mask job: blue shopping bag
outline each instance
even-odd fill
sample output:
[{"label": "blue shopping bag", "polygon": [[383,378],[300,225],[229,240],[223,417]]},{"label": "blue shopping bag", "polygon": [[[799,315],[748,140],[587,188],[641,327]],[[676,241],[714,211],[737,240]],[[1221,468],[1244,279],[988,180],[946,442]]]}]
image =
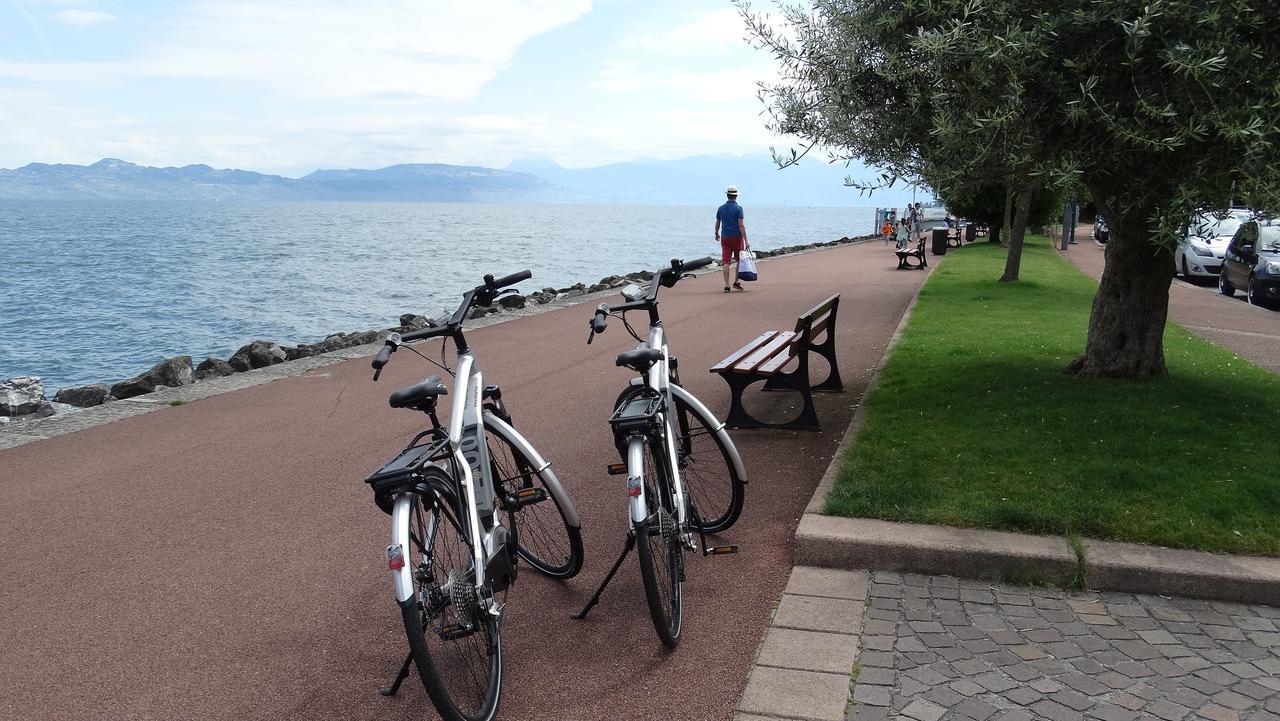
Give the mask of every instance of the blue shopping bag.
[{"label": "blue shopping bag", "polygon": [[737,278],[740,280],[749,282],[758,280],[758,276],[756,264],[753,253],[750,250],[746,250],[741,253],[738,264]]}]

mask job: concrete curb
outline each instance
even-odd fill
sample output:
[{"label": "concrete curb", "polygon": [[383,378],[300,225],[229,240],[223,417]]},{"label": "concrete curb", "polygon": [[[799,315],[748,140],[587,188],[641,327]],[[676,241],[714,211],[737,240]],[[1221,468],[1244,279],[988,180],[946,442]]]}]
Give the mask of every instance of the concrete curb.
[{"label": "concrete curb", "polygon": [[1185,596],[1234,602],[1274,604],[1280,601],[1280,559],[1225,555],[1141,545],[1084,539],[1081,559],[1067,538],[829,516],[821,515],[846,450],[851,446],[866,417],[866,401],[878,383],[881,370],[898,343],[919,297],[917,292],[892,337],[831,462],[809,502],[795,533],[794,565],[854,570],[909,572],[1021,583],[1086,584],[1092,589],[1136,593]]}]

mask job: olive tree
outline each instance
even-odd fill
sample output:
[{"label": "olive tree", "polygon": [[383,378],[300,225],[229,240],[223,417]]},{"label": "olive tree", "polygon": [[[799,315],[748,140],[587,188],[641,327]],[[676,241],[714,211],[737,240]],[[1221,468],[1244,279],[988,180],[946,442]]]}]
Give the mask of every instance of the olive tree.
[{"label": "olive tree", "polygon": [[813,0],[808,6],[782,5],[777,16],[761,15],[740,4],[751,37],[777,57],[781,81],[762,90],[775,129],[890,169],[890,175],[1015,183],[1015,187],[1079,185],[1090,193],[1111,226],[1104,273],[1094,303],[1084,352],[1068,369],[1082,375],[1142,378],[1167,374],[1162,344],[1177,232],[1198,210],[1223,211],[1235,201],[1269,214],[1280,211],[1280,159],[1276,147],[1280,105],[1280,3],[1245,0],[1043,0],[1033,4],[1012,0]]},{"label": "olive tree", "polygon": [[[966,182],[943,187],[938,190],[938,195],[949,211],[958,216],[989,227],[991,231],[990,243],[1001,243],[1000,231],[1007,199],[1006,186],[996,182]],[[1051,186],[1033,187],[1026,224],[1034,226],[1048,225],[1058,218],[1062,210],[1061,192]]]}]

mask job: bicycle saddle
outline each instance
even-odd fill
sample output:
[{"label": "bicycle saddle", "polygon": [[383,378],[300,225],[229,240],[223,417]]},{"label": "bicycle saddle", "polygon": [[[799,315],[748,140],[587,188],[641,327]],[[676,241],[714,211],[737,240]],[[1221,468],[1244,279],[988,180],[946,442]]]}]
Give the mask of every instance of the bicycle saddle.
[{"label": "bicycle saddle", "polygon": [[617,356],[616,363],[617,367],[628,367],[640,373],[644,373],[662,358],[662,350],[654,349],[639,349],[622,353]]},{"label": "bicycle saddle", "polygon": [[395,391],[389,396],[389,405],[394,408],[408,408],[417,409],[421,406],[434,405],[437,397],[441,395],[447,395],[447,389],[443,384],[439,375],[432,375],[416,385]]}]

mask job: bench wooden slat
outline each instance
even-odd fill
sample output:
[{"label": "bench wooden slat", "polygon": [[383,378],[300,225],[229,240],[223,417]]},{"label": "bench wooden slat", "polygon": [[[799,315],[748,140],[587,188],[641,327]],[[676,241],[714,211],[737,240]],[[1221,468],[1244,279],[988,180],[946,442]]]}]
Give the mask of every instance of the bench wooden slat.
[{"label": "bench wooden slat", "polygon": [[777,355],[787,351],[786,355],[790,357],[794,352],[794,340],[798,335],[789,331],[784,331],[778,333],[773,339],[737,364],[733,368],[734,373],[750,373],[754,371],[760,366]]},{"label": "bench wooden slat", "polygon": [[827,314],[822,320],[815,323],[811,326],[809,337],[811,341],[819,336],[831,323],[831,315]]},{"label": "bench wooden slat", "polygon": [[769,376],[777,374],[781,369],[795,357],[795,347],[793,344],[791,352],[784,354],[779,354],[758,368],[756,372],[762,375]]},{"label": "bench wooden slat", "polygon": [[823,314],[829,313],[833,307],[838,303],[839,295],[837,294],[828,298],[820,303],[812,309],[799,317],[797,327],[797,331],[801,330],[803,324],[807,321],[811,322],[815,321]]},{"label": "bench wooden slat", "polygon": [[712,373],[720,373],[729,372],[729,369],[741,359],[745,357],[777,335],[778,331],[769,331],[764,333],[735,352],[710,369]]}]

